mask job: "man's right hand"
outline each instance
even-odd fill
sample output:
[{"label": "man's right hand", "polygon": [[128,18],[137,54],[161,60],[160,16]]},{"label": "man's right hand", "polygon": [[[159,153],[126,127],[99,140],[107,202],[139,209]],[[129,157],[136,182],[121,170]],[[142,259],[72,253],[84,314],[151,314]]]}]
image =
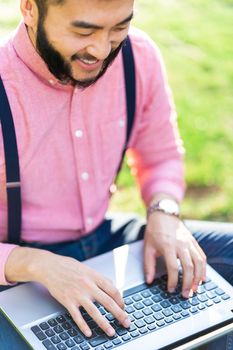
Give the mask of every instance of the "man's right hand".
[{"label": "man's right hand", "polygon": [[[127,314],[124,310],[124,302],[119,292],[112,282],[101,274],[76,260],[72,258],[61,256],[48,252],[44,252],[37,249],[25,248],[15,248],[9,256],[6,266],[6,276],[8,280],[13,282],[18,281],[36,281],[42,283],[49,291],[51,295],[67,309],[82,332],[87,336],[91,336],[91,331],[81,314],[80,309],[81,305],[105,333],[109,336],[113,336],[115,332],[105,317],[100,312],[94,303],[94,301],[101,304],[126,328],[130,326],[130,321]],[[25,273],[23,278],[21,269],[21,278],[19,278],[20,272],[16,278],[17,273],[13,267],[20,261],[20,255],[24,254],[22,250],[26,251],[28,256],[33,255],[32,261],[29,260],[30,268],[28,269],[30,278],[26,278]],[[17,269],[20,269],[18,264]]]}]

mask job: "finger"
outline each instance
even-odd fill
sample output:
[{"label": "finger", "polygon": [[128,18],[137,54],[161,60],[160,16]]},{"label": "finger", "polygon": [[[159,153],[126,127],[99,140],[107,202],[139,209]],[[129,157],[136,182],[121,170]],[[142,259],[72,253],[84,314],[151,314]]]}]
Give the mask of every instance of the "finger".
[{"label": "finger", "polygon": [[207,257],[206,255],[194,237],[194,244],[202,258],[203,262],[203,266],[202,281],[205,281],[206,279],[206,271]]},{"label": "finger", "polygon": [[74,305],[72,305],[68,308],[67,308],[70,314],[74,321],[77,325],[81,331],[85,336],[89,337],[92,335],[92,331],[91,330],[84,319],[80,311],[78,306]]},{"label": "finger", "polygon": [[191,257],[194,265],[194,276],[192,286],[193,291],[195,291],[197,290],[200,283],[201,283],[203,274],[204,262],[203,258],[199,251],[196,247],[197,246],[193,245],[190,250]]},{"label": "finger", "polygon": [[127,328],[131,326],[130,325],[131,323],[127,313],[121,309],[117,303],[109,296],[101,290],[99,290],[98,295],[98,299],[97,301],[103,305],[122,325]]},{"label": "finger", "polygon": [[113,284],[111,281],[105,278],[101,278],[97,283],[98,287],[100,288],[116,302],[121,309],[124,309],[125,305],[124,300],[119,291]]},{"label": "finger", "polygon": [[[98,309],[94,304],[94,303],[89,300],[88,300],[82,304],[82,305],[88,313],[98,325],[107,335],[111,337],[115,335],[115,331],[111,325],[109,323],[104,316],[102,316]],[[96,300],[97,302],[99,301],[97,300]]]},{"label": "finger", "polygon": [[183,280],[182,293],[183,297],[188,298],[190,294],[192,286],[192,284],[194,273],[194,266],[190,253],[188,249],[182,249],[179,253],[179,258],[182,266],[183,272]]},{"label": "finger", "polygon": [[151,284],[155,278],[156,272],[156,250],[148,244],[145,243],[144,246],[144,271],[146,282],[149,284]]},{"label": "finger", "polygon": [[179,269],[177,259],[177,257],[174,249],[167,249],[164,255],[166,265],[168,274],[168,282],[167,286],[168,290],[170,293],[174,292],[178,282],[178,277]]}]

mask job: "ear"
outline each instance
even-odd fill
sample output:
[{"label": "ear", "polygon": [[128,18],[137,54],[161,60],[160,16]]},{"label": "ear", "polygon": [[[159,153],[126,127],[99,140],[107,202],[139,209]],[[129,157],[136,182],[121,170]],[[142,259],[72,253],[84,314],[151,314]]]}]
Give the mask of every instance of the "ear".
[{"label": "ear", "polygon": [[24,21],[25,24],[29,27],[35,27],[38,21],[38,9],[36,4],[34,0],[21,0],[20,3],[20,8]]}]

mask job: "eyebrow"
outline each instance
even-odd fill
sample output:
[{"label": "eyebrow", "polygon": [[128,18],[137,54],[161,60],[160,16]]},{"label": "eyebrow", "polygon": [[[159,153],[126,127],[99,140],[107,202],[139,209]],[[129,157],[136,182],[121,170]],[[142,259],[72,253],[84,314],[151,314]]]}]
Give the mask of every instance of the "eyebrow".
[{"label": "eyebrow", "polygon": [[[79,28],[88,29],[103,29],[104,27],[91,23],[87,23],[89,22],[75,20],[71,22],[71,26]],[[131,21],[134,15],[132,12],[127,18],[113,26],[115,27],[126,24],[127,23]]]}]

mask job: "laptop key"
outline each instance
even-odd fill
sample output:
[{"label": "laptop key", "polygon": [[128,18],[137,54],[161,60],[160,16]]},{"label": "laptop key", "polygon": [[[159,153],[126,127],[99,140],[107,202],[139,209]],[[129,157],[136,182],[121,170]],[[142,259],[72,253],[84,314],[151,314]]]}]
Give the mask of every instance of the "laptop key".
[{"label": "laptop key", "polygon": [[69,337],[67,333],[66,332],[64,332],[60,334],[59,335],[62,340],[67,340]]},{"label": "laptop key", "polygon": [[147,316],[149,317],[145,317],[144,321],[148,324],[154,323],[155,321],[153,317],[151,316]]},{"label": "laptop key", "polygon": [[179,299],[176,297],[174,296],[170,298],[169,301],[170,303],[174,305],[179,303]]},{"label": "laptop key", "polygon": [[172,314],[173,316],[173,312],[169,309],[166,309],[161,312],[167,317],[171,316]]},{"label": "laptop key", "polygon": [[48,340],[44,340],[42,343],[45,347],[47,350],[57,350],[57,348],[53,345],[51,341],[47,339]]},{"label": "laptop key", "polygon": [[89,350],[90,349],[90,345],[85,342],[86,343],[81,344],[80,346],[81,350]]},{"label": "laptop key", "polygon": [[61,316],[56,317],[56,319],[58,323],[62,323],[66,321],[65,317],[63,315],[59,315]]},{"label": "laptop key", "polygon": [[141,311],[147,316],[151,315],[153,313],[151,309],[149,308],[147,308]]},{"label": "laptop key", "polygon": [[75,346],[75,342],[71,339],[67,339],[69,340],[65,341],[65,343],[68,347],[72,347]]},{"label": "laptop key", "polygon": [[54,333],[53,329],[49,329],[45,331],[45,334],[48,336],[46,337],[51,337],[55,335],[55,331]]},{"label": "laptop key", "polygon": [[130,332],[131,332],[137,329],[136,328],[136,327],[132,322],[130,326],[127,330]]},{"label": "laptop key", "polygon": [[132,299],[136,302],[141,301],[142,300],[142,296],[141,298],[140,294],[134,294],[136,295],[132,296]]},{"label": "laptop key", "polygon": [[40,341],[44,340],[48,337],[41,331],[35,334]]},{"label": "laptop key", "polygon": [[156,304],[150,307],[152,308],[154,312],[158,312],[162,310],[162,307],[158,304]]},{"label": "laptop key", "polygon": [[221,296],[221,295],[225,294],[223,290],[219,288],[218,287],[215,291],[216,294]]},{"label": "laptop key", "polygon": [[125,310],[128,314],[131,313],[133,313],[135,310],[133,306],[131,305],[130,305],[126,307]]},{"label": "laptop key", "polygon": [[[112,321],[116,318],[110,313],[108,313],[105,317],[109,320],[107,321]],[[126,310],[126,312],[127,312],[127,311]]]},{"label": "laptop key", "polygon": [[213,300],[215,304],[222,302],[220,301],[222,300],[218,297],[215,297]]},{"label": "laptop key", "polygon": [[64,330],[68,330],[72,328],[71,324],[69,322],[66,322],[62,323],[62,326]]},{"label": "laptop key", "polygon": [[[76,336],[72,339],[78,344],[79,344],[83,342],[85,340],[80,336]],[[60,336],[61,338],[61,335]]]},{"label": "laptop key", "polygon": [[199,310],[202,310],[206,308],[204,304],[199,304],[198,307]]},{"label": "laptop key", "polygon": [[207,291],[213,290],[214,289],[218,287],[214,282],[207,282],[209,283],[205,283],[204,286]]},{"label": "laptop key", "polygon": [[135,324],[137,328],[141,328],[145,326],[147,324],[142,320],[139,320],[135,321],[134,325]]},{"label": "laptop key", "polygon": [[140,302],[138,302],[134,304],[134,307],[138,310],[140,310],[144,308],[144,305]]},{"label": "laptop key", "polygon": [[118,338],[117,338],[112,341],[114,345],[118,345],[122,343],[122,341]]},{"label": "laptop key", "polygon": [[72,329],[70,329],[66,332],[72,337],[79,335],[78,334],[78,333],[73,327]]},{"label": "laptop key", "polygon": [[60,350],[66,350],[67,348],[67,346],[63,343],[61,343],[57,345],[57,349]]},{"label": "laptop key", "polygon": [[150,299],[146,299],[142,301],[145,306],[149,306],[153,304],[152,300]]},{"label": "laptop key", "polygon": [[183,309],[187,309],[191,307],[191,306],[188,301],[182,301],[180,304]]},{"label": "laptop key", "polygon": [[198,299],[202,302],[206,302],[208,299],[206,295],[204,294],[200,295],[199,294]]},{"label": "laptop key", "polygon": [[148,329],[146,327],[142,327],[144,328],[139,329],[139,332],[142,334],[144,334],[148,332]]},{"label": "laptop key", "polygon": [[163,320],[167,323],[168,323],[168,324],[173,322],[173,319],[171,317],[167,317]]},{"label": "laptop key", "polygon": [[138,319],[143,318],[143,315],[141,311],[137,311],[132,315],[136,318],[134,319]]},{"label": "laptop key", "polygon": [[129,297],[128,297],[124,299],[125,305],[129,305],[133,303],[133,300]]},{"label": "laptop key", "polygon": [[49,321],[48,319],[48,324],[52,327],[56,326],[58,324],[56,320],[54,319],[50,319]]},{"label": "laptop key", "polygon": [[151,324],[147,326],[148,330],[152,331],[152,330],[156,329],[156,325],[155,324]]},{"label": "laptop key", "polygon": [[167,299],[170,298],[171,294],[167,292],[164,292],[160,294],[163,299]]},{"label": "laptop key", "polygon": [[61,342],[61,340],[59,336],[56,335],[52,337],[51,340],[54,344],[57,344]]},{"label": "laptop key", "polygon": [[110,342],[105,343],[104,346],[105,349],[109,349],[113,347],[113,343],[109,341]]},{"label": "laptop key", "polygon": [[164,308],[170,307],[171,305],[171,303],[169,301],[165,300],[161,302],[160,305]]},{"label": "laptop key", "polygon": [[220,297],[224,300],[226,300],[230,299],[230,296],[228,294],[225,294]]},{"label": "laptop key", "polygon": [[198,311],[198,309],[194,306],[192,307],[191,307],[189,311],[193,314],[197,313]]},{"label": "laptop key", "polygon": [[39,325],[42,330],[46,330],[49,329],[49,324],[46,322],[42,322],[44,323],[40,323]]},{"label": "laptop key", "polygon": [[213,305],[214,304],[212,300],[209,300],[204,304],[209,307]]},{"label": "laptop key", "polygon": [[210,291],[206,293],[206,296],[210,299],[211,299],[215,298],[216,294],[212,291]]},{"label": "laptop key", "polygon": [[121,336],[127,334],[127,329],[123,328],[118,328],[120,329],[116,329],[117,334]]},{"label": "laptop key", "polygon": [[162,320],[161,320],[156,323],[158,327],[161,327],[165,325],[165,322]]},{"label": "laptop key", "polygon": [[174,314],[173,317],[174,320],[178,320],[181,319],[181,315],[179,314]]},{"label": "laptop key", "polygon": [[94,347],[95,347],[100,345],[108,341],[108,339],[105,335],[102,335],[98,336],[95,338],[89,341],[89,342],[93,348]]},{"label": "laptop key", "polygon": [[195,306],[199,304],[200,303],[197,297],[194,297],[189,299],[189,303],[193,306]]},{"label": "laptop key", "polygon": [[147,298],[151,296],[151,294],[149,290],[144,290],[146,291],[141,292],[141,295],[145,298]]},{"label": "laptop key", "polygon": [[55,326],[53,329],[57,334],[58,332],[58,334],[63,332],[64,331],[62,327],[59,325]]},{"label": "laptop key", "polygon": [[180,305],[173,305],[171,308],[172,311],[176,313],[178,313],[182,311],[182,307],[181,309]]},{"label": "laptop key", "polygon": [[132,337],[128,334],[127,334],[123,336],[122,339],[124,341],[129,341],[131,338]]},{"label": "laptop key", "polygon": [[161,312],[157,312],[157,313],[153,315],[156,320],[158,321],[164,318],[164,316]]},{"label": "laptop key", "polygon": [[181,314],[183,317],[187,317],[190,316],[189,312],[185,310],[181,312]]},{"label": "laptop key", "polygon": [[199,285],[198,290],[197,288],[197,293],[200,294],[202,294],[206,292],[205,287],[204,289],[204,285]]},{"label": "laptop key", "polygon": [[137,331],[133,331],[131,334],[132,337],[134,338],[139,336],[139,332],[136,330]]},{"label": "laptop key", "polygon": [[154,302],[155,303],[161,302],[162,300],[161,296],[157,294],[158,295],[156,295],[151,298]]},{"label": "laptop key", "polygon": [[158,287],[152,287],[151,289],[150,287],[150,292],[155,295],[160,293],[160,291]]}]

